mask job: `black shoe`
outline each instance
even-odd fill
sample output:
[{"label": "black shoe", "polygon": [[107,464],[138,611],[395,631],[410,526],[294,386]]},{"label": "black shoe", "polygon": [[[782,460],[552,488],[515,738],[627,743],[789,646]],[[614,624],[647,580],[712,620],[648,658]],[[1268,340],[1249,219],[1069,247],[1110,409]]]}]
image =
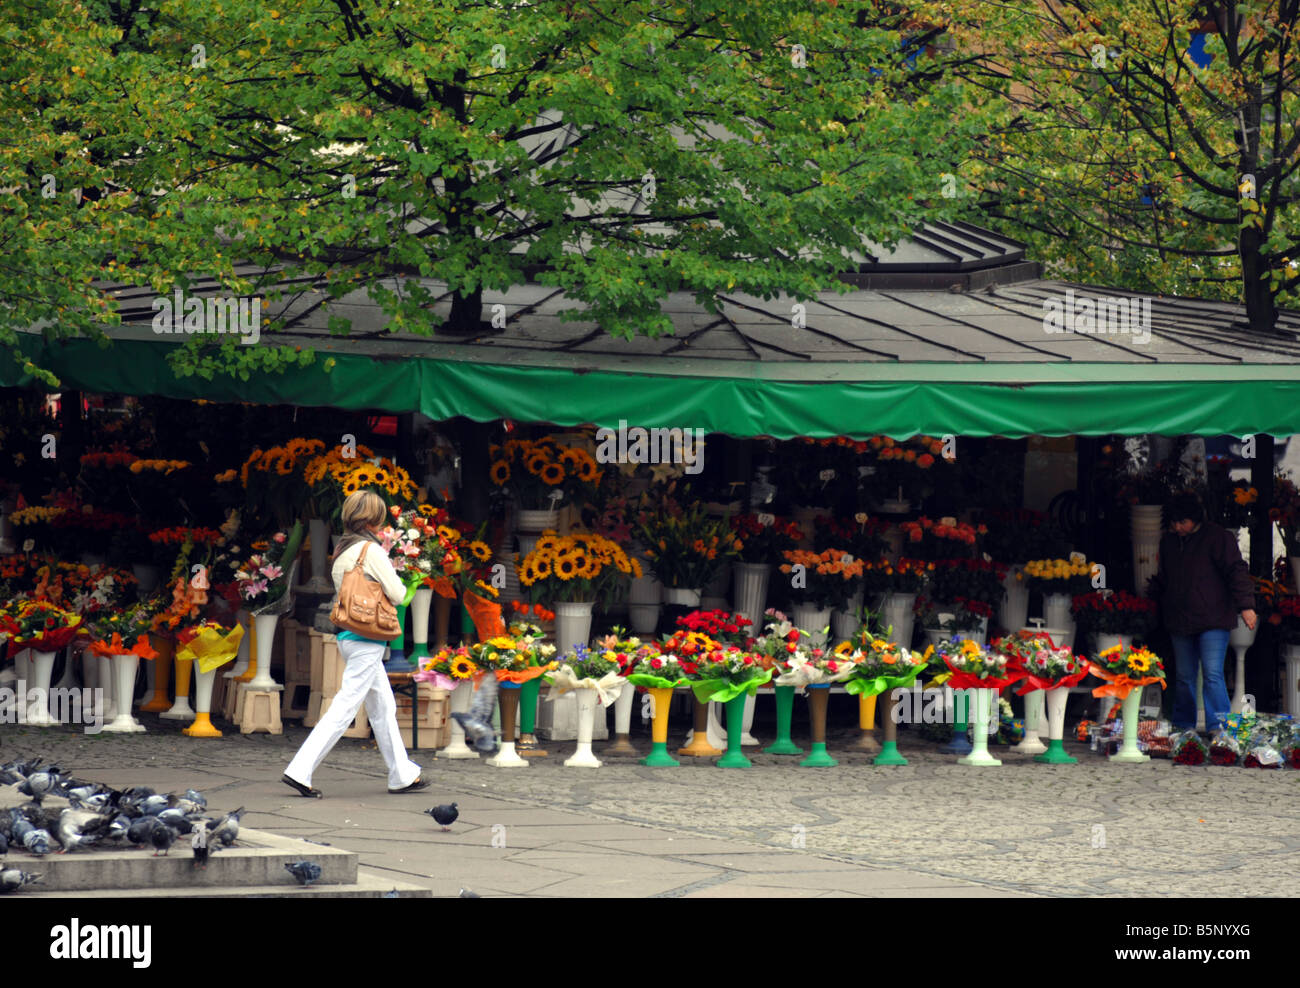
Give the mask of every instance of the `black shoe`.
[{"label": "black shoe", "polygon": [[285,784],[298,791],[301,796],[309,798],[322,798],[323,794],[320,790],[306,786],[292,779],[286,775],[283,775],[281,781]]},{"label": "black shoe", "polygon": [[429,788],[431,784],[421,776],[409,785],[403,788],[397,789],[388,789],[389,794],[401,794],[414,792]]}]

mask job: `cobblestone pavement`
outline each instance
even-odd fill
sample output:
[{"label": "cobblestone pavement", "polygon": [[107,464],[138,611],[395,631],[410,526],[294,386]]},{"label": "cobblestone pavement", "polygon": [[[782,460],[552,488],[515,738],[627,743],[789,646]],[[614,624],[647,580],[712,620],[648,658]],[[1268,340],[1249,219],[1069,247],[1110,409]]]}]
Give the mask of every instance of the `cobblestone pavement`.
[{"label": "cobblestone pavement", "polygon": [[[870,756],[830,748],[840,767],[815,770],[748,748],[753,770],[724,770],[684,757],[680,769],[647,769],[629,758],[609,758],[598,771],[563,768],[573,742],[549,742],[550,755],[521,770],[494,770],[478,762],[437,760],[427,751],[417,756],[434,786],[412,797],[386,794],[382,762],[372,742],[342,740],[313,780],[327,799],[298,799],[277,780],[306,731],[290,725],[282,737],[231,734],[208,742],[183,738],[177,724],[146,717],[149,735],[83,735],[64,728],[0,727],[0,760],[33,754],[56,760],[67,770],[114,784],[149,784],[163,791],[193,785],[206,792],[214,809],[248,805],[247,826],[320,840],[361,853],[362,863],[450,895],[467,886],[485,895],[590,896],[1109,896],[1296,895],[1300,890],[1300,838],[1295,825],[1300,773],[1212,767],[1185,768],[1164,760],[1122,767],[1071,743],[1077,766],[1045,766],[995,745],[1001,768],[963,768],[931,743],[905,737],[899,744],[911,763],[896,769],[870,766]],[[462,816],[451,833],[441,833],[422,809],[456,800]]]}]

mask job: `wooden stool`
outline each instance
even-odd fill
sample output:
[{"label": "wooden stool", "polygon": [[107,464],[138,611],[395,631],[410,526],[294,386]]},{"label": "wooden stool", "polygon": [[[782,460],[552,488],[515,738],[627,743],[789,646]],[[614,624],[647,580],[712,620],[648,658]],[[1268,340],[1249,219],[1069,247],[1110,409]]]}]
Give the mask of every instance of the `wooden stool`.
[{"label": "wooden stool", "polygon": [[241,734],[265,732],[275,736],[284,733],[280,713],[280,690],[250,690],[245,688],[240,691],[243,709],[239,724]]},{"label": "wooden stool", "polygon": [[[310,688],[304,726],[313,728],[322,714],[322,701],[336,693],[341,683],[342,670],[335,637],[331,634],[325,634],[314,629],[308,629],[305,635],[299,637],[300,648],[305,644],[308,652],[309,684]],[[326,654],[328,648],[331,660],[329,669],[331,689],[327,693],[326,674]]]},{"label": "wooden stool", "polygon": [[292,618],[281,621],[283,632],[284,666],[284,689],[281,712],[282,719],[305,719],[308,713],[311,684],[310,673],[310,649],[308,641],[308,629]]}]

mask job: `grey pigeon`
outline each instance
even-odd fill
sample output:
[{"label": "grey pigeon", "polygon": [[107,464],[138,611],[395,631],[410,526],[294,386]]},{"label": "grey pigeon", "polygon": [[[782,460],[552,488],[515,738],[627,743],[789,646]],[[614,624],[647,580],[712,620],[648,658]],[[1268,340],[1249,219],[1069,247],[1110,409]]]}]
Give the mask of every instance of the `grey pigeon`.
[{"label": "grey pigeon", "polygon": [[2,833],[0,833],[0,857],[6,854],[8,850],[8,838]]},{"label": "grey pigeon", "polygon": [[34,801],[38,802],[52,791],[56,783],[56,777],[49,771],[36,771],[27,776],[17,789],[20,793],[30,796]]},{"label": "grey pigeon", "polygon": [[150,843],[150,834],[157,821],[152,817],[143,817],[130,824],[126,834],[128,843],[138,847]]},{"label": "grey pigeon", "polygon": [[112,821],[111,817],[88,810],[68,808],[64,810],[59,818],[55,833],[64,854],[79,847],[90,847],[98,841],[102,833]]},{"label": "grey pigeon", "polygon": [[153,857],[157,857],[160,850],[166,857],[177,836],[176,832],[162,822],[154,820],[149,836],[150,842],[155,849]]},{"label": "grey pigeon", "polygon": [[213,839],[227,846],[233,845],[238,836],[240,818],[245,808],[241,807],[223,817],[214,827],[212,835]]},{"label": "grey pigeon", "polygon": [[38,856],[43,856],[50,853],[51,837],[49,833],[42,829],[32,829],[25,834],[22,841],[24,846],[29,852]]},{"label": "grey pigeon", "polygon": [[194,804],[200,809],[206,809],[207,803],[206,798],[194,789],[188,789],[183,793],[183,798]]},{"label": "grey pigeon", "polygon": [[479,898],[480,896],[470,890],[462,888],[458,897],[463,898]]},{"label": "grey pigeon", "polygon": [[497,682],[493,676],[485,677],[474,697],[470,710],[466,713],[452,713],[452,718],[460,724],[466,735],[473,742],[476,749],[485,753],[495,752],[497,748],[494,730],[490,722],[498,690]]},{"label": "grey pigeon", "polygon": [[393,888],[391,891],[382,895],[383,898],[398,898],[399,894],[397,889]]},{"label": "grey pigeon", "polygon": [[425,811],[428,815],[432,816],[435,821],[442,826],[442,831],[448,831],[458,817],[458,811],[456,802],[449,805],[439,805]]},{"label": "grey pigeon", "polygon": [[29,884],[40,881],[41,875],[27,873],[18,869],[0,870],[0,894],[7,894],[18,890]]},{"label": "grey pigeon", "polygon": [[284,865],[285,869],[291,873],[301,886],[307,886],[321,878],[322,869],[317,863],[305,860]]},{"label": "grey pigeon", "polygon": [[110,823],[104,832],[104,840],[114,842],[127,840],[130,824],[130,819],[123,814],[118,814]]},{"label": "grey pigeon", "polygon": [[190,834],[192,827],[192,823],[180,808],[168,808],[157,815],[157,819],[178,832],[179,835]]},{"label": "grey pigeon", "polygon": [[169,797],[161,795],[155,795],[146,798],[140,805],[144,814],[156,816],[169,807]]}]

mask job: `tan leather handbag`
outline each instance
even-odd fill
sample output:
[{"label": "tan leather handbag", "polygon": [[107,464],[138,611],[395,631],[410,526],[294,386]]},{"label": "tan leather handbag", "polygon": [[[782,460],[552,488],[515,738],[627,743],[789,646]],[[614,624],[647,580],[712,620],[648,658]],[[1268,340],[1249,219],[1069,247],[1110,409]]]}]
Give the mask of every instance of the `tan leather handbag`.
[{"label": "tan leather handbag", "polygon": [[386,641],[397,638],[403,631],[397,619],[396,609],[385,593],[382,586],[365,575],[363,565],[370,543],[365,543],[355,566],[344,575],[338,595],[329,617],[335,625],[367,638]]}]

